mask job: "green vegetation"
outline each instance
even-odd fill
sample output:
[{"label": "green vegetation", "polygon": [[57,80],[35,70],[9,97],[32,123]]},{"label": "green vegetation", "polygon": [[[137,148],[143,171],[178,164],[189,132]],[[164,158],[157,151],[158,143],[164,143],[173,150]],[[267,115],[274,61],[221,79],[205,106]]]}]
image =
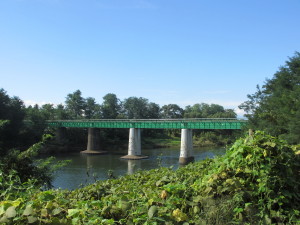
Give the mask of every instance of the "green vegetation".
[{"label": "green vegetation", "polygon": [[23,105],[22,101],[16,97],[12,97],[8,96],[4,90],[0,88],[0,156],[6,153],[7,150],[13,147],[20,146],[24,139],[26,135],[26,131],[22,130],[24,116]]},{"label": "green vegetation", "polygon": [[[0,199],[9,196],[13,196],[25,190],[38,187],[51,187],[51,182],[54,175],[53,172],[64,164],[63,162],[53,165],[54,160],[53,156],[45,160],[35,160],[35,158],[38,154],[42,146],[50,136],[46,135],[39,137],[39,141],[35,144],[36,138],[32,128],[38,123],[33,122],[25,127],[24,120],[25,115],[23,102],[18,97],[9,97],[3,89],[0,89],[0,170]],[[35,143],[30,147],[31,142]],[[41,131],[44,132],[43,128]]]},{"label": "green vegetation", "polygon": [[54,157],[50,157],[46,159],[42,160],[36,160],[35,158],[38,154],[42,146],[50,136],[46,135],[41,142],[35,144],[23,152],[15,149],[11,149],[7,154],[0,159],[0,169],[1,177],[2,181],[0,185],[0,190],[2,191],[0,199],[7,197],[5,192],[8,192],[13,195],[16,194],[12,191],[9,191],[10,189],[15,190],[18,192],[24,189],[22,184],[25,183],[26,189],[28,183],[30,187],[37,187],[50,188],[52,187],[51,183],[53,179],[54,173],[55,171],[65,165],[69,161],[63,161],[55,162]]},{"label": "green vegetation", "polygon": [[[67,95],[65,103],[55,106],[51,104],[39,105],[25,107],[21,103],[23,116],[26,121],[24,128],[27,134],[25,139],[27,146],[39,141],[44,133],[46,128],[44,124],[45,120],[86,119],[167,119],[190,118],[236,118],[236,113],[231,109],[224,109],[224,107],[216,104],[209,104],[203,103],[199,104],[189,105],[183,109],[175,104],[169,104],[161,107],[157,104],[149,101],[148,99],[140,97],[131,97],[127,98],[122,101],[114,94],[111,93],[104,95],[102,104],[98,104],[93,97],[83,98],[80,89]],[[128,131],[123,129],[102,129],[100,133],[103,147],[114,145],[122,146],[127,144],[128,138]],[[195,137],[201,137],[201,141],[204,141],[208,145],[224,145],[228,143],[227,136],[234,136],[235,132],[231,131],[223,131],[207,130],[209,131],[195,131]],[[80,147],[84,148],[86,144],[87,130],[73,128],[68,128],[67,139],[64,143],[64,146]],[[172,139],[180,136],[180,130],[155,130],[147,129],[143,131],[143,138],[154,139]],[[56,131],[49,129],[48,132],[54,134]],[[152,140],[153,147],[157,146]],[[205,135],[206,132],[210,133]]]},{"label": "green vegetation", "polygon": [[30,190],[11,196],[6,194],[0,204],[0,221],[5,224],[122,224],[273,224],[291,224],[300,223],[300,199],[299,189],[300,169],[299,150],[299,146],[290,146],[286,142],[270,136],[258,131],[254,136],[249,136],[237,140],[224,156],[191,164],[175,171],[167,168],[161,168],[149,171],[140,171],[133,175],[129,175],[115,179],[101,181],[83,188],[72,191],[56,190],[38,191],[23,185]]},{"label": "green vegetation", "polygon": [[[54,106],[50,104],[26,108],[18,97],[9,97],[4,90],[0,90],[0,224],[145,224],[167,224],[171,225],[206,224],[300,224],[300,144],[299,104],[300,84],[300,53],[297,52],[283,67],[254,94],[248,96],[249,100],[239,107],[246,110],[250,128],[264,130],[239,139],[229,148],[224,156],[193,163],[174,171],[170,168],[161,168],[149,171],[140,171],[133,175],[97,182],[91,185],[72,191],[51,189],[44,191],[40,189],[51,185],[51,178],[55,169],[51,158],[44,161],[37,161],[33,159],[44,142],[39,142],[46,129],[42,125],[45,120],[52,119],[97,118],[175,118],[206,117],[215,118],[224,117],[235,118],[236,114],[231,110],[226,110],[220,105],[197,104],[181,109],[178,105],[171,104],[160,107],[144,98],[130,97],[122,102],[113,94],[104,95],[102,105],[96,103],[94,98],[83,98],[79,89],[66,97],[66,105]],[[233,140],[231,131],[195,131],[195,143],[229,144]],[[159,131],[148,130],[143,133],[146,143],[154,142],[167,144],[163,139],[172,137],[170,144],[178,144],[179,134],[177,130]],[[121,142],[128,138],[124,132],[108,129],[100,135],[109,143],[113,141]],[[80,144],[84,131],[71,129],[68,134]],[[18,152],[15,147],[21,147]]]},{"label": "green vegetation", "polygon": [[[240,134],[242,132],[238,131],[203,131],[201,132],[194,130],[193,141],[193,146],[196,147],[218,146],[222,146],[231,145]],[[169,147],[175,147],[179,148],[181,143],[180,133],[176,130],[174,130],[175,135],[170,132],[170,134],[168,135],[157,137],[158,138],[153,137],[143,138],[142,141],[143,148]]]},{"label": "green vegetation", "polygon": [[154,148],[163,147],[161,148],[168,147],[175,147],[179,148],[180,147],[180,143],[181,141],[180,137],[172,137],[168,136],[170,137],[156,138],[144,138],[143,141],[143,147],[146,148]]},{"label": "green vegetation", "polygon": [[[0,155],[5,154],[10,149],[15,148],[24,150],[35,143],[40,141],[45,132],[54,134],[54,130],[46,130],[45,120],[85,119],[158,119],[189,118],[236,118],[236,115],[232,109],[225,109],[221,106],[216,104],[209,105],[204,103],[187,106],[183,109],[175,104],[170,104],[160,107],[158,104],[151,102],[146,98],[130,97],[122,101],[118,99],[116,95],[111,93],[104,96],[102,104],[96,103],[95,99],[91,97],[83,98],[80,89],[67,95],[65,104],[60,104],[56,106],[52,104],[36,105],[26,107],[18,97],[11,97],[7,95],[4,89],[0,89],[0,127],[6,127],[0,131]],[[104,140],[103,145],[109,146],[113,143],[125,144],[128,139],[128,131],[122,130],[104,129],[101,133],[101,139]],[[65,145],[70,145],[74,144],[78,147],[82,147],[86,145],[86,140],[87,130],[77,129],[68,129],[68,133],[70,144],[66,140]],[[142,133],[144,137],[154,138],[171,137],[180,135],[180,130],[146,130]],[[231,135],[233,131],[217,131],[212,130],[207,132],[214,133],[216,137],[229,134]],[[199,136],[199,132],[195,132],[196,136]],[[211,138],[207,143],[213,142]],[[220,141],[219,143],[226,143],[226,141]]]},{"label": "green vegetation", "polygon": [[280,67],[278,72],[275,73],[273,78],[266,81],[261,89],[258,85],[256,94],[248,95],[249,100],[243,103],[240,108],[245,110],[247,114],[246,115],[249,121],[249,127],[253,129],[264,130],[275,136],[279,136],[292,144],[300,143],[300,103],[299,99],[300,93],[300,53],[296,52],[294,56],[289,59],[284,66]]}]

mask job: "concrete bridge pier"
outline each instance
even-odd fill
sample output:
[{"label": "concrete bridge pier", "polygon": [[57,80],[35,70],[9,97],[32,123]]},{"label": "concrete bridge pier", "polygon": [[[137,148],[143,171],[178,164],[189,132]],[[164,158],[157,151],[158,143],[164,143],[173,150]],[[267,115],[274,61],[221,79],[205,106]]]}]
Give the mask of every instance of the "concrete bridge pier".
[{"label": "concrete bridge pier", "polygon": [[181,132],[181,144],[180,153],[179,164],[180,164],[184,165],[194,161],[193,150],[192,132],[192,129],[182,129]]},{"label": "concrete bridge pier", "polygon": [[148,156],[145,156],[141,155],[141,129],[139,128],[130,128],[129,133],[128,151],[128,155],[121,157],[123,159],[131,159],[135,160],[148,158]]},{"label": "concrete bridge pier", "polygon": [[100,151],[100,145],[99,141],[100,137],[100,129],[98,128],[88,128],[88,138],[87,149],[88,150],[82,151],[79,153],[86,154],[101,154],[108,153],[105,151]]}]

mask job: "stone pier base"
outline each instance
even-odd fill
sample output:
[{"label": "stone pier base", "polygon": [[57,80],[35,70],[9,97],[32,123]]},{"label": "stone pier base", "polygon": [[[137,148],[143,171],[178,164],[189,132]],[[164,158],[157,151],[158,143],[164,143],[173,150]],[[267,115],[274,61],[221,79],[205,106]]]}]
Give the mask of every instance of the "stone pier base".
[{"label": "stone pier base", "polygon": [[134,160],[147,159],[148,157],[149,156],[137,155],[128,155],[120,157],[122,159]]},{"label": "stone pier base", "polygon": [[193,156],[191,157],[186,158],[184,157],[179,157],[179,164],[184,165],[185,165],[189,163],[194,162],[194,157]]},{"label": "stone pier base", "polygon": [[97,150],[98,151],[94,150],[86,150],[79,152],[82,154],[99,155],[105,154],[109,153],[107,151],[103,151]]}]

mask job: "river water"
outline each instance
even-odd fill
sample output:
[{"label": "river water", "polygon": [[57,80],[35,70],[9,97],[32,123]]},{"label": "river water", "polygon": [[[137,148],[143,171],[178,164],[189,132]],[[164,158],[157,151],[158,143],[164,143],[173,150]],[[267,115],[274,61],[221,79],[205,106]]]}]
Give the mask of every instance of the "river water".
[{"label": "river water", "polygon": [[[127,150],[121,151],[116,151],[103,155],[85,155],[78,152],[68,153],[56,155],[55,156],[57,160],[71,160],[71,162],[65,167],[56,172],[53,184],[54,188],[70,189],[71,190],[94,182],[97,180],[104,180],[109,178],[109,173],[116,177],[127,174],[131,174],[138,170],[147,170],[156,168],[160,166],[167,167],[172,167],[176,170],[179,166],[178,162],[179,158],[179,149],[171,148],[158,148],[156,149],[143,149],[141,154],[149,156],[149,159],[137,160],[128,160],[120,159],[120,157],[127,154]],[[225,148],[218,147],[200,148],[194,149],[195,162],[207,158],[212,158],[217,155],[221,155],[225,153]]]}]

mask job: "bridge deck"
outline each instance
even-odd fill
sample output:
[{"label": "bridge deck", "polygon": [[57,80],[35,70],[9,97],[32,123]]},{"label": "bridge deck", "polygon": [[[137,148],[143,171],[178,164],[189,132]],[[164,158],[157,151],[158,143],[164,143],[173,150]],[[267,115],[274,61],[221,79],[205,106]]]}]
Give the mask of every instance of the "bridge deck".
[{"label": "bridge deck", "polygon": [[242,127],[247,121],[243,120],[233,119],[224,119],[220,118],[212,119],[213,118],[206,119],[203,118],[199,119],[117,119],[87,120],[50,120],[46,122],[49,127],[57,127],[90,128],[137,128],[160,129],[241,129]]}]

